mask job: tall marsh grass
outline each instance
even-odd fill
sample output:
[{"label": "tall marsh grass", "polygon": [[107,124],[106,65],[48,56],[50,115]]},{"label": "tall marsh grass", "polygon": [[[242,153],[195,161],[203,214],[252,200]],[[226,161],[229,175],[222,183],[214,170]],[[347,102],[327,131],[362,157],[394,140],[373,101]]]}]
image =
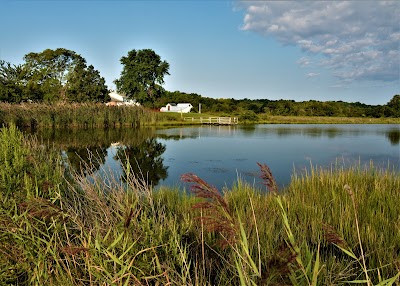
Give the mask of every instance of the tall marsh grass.
[{"label": "tall marsh grass", "polygon": [[43,127],[63,128],[72,127],[84,127],[88,128],[99,127],[110,127],[129,126],[136,127],[146,125],[155,125],[159,122],[165,121],[168,115],[146,109],[142,107],[120,106],[111,106],[109,107],[104,104],[98,103],[90,103],[76,104],[72,103],[40,104],[31,103],[27,104],[18,104],[0,103],[0,126],[13,124],[19,127],[28,127],[32,128]]},{"label": "tall marsh grass", "polygon": [[37,140],[23,136],[14,126],[0,130],[0,197],[0,285],[344,285],[352,283],[375,285],[398,285],[400,272],[400,174],[393,171],[377,169],[372,165],[367,168],[357,166],[347,169],[333,168],[328,170],[315,167],[307,174],[293,177],[291,184],[285,190],[277,190],[271,170],[265,165],[260,165],[260,173],[268,190],[257,189],[239,179],[232,189],[218,190],[192,173],[182,177],[193,189],[192,195],[180,190],[164,188],[154,191],[143,178],[134,177],[127,166],[127,184],[111,177],[106,180],[91,178],[80,172],[66,172],[57,150],[39,144]]}]

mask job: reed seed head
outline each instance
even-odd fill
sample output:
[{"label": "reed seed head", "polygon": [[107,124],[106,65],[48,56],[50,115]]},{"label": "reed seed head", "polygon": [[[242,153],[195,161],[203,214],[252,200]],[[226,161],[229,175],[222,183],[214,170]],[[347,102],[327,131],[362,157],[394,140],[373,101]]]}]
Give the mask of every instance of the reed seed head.
[{"label": "reed seed head", "polygon": [[266,164],[262,164],[257,162],[257,164],[260,168],[261,172],[261,174],[260,178],[263,179],[263,184],[267,187],[269,191],[275,194],[278,192],[278,187],[275,179],[270,169]]}]

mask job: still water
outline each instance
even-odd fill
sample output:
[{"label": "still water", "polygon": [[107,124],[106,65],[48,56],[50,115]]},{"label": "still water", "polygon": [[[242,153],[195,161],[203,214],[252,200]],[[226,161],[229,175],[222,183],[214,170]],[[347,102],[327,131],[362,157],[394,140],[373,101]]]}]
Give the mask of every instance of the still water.
[{"label": "still water", "polygon": [[[85,173],[94,172],[101,175],[112,173],[118,177],[124,177],[123,167],[129,162],[134,172],[144,177],[155,186],[165,185],[172,186],[183,186],[179,179],[182,174],[191,172],[219,188],[231,186],[239,177],[260,187],[258,162],[267,164],[281,187],[289,184],[293,172],[301,173],[312,165],[329,169],[333,163],[345,167],[357,164],[368,165],[372,159],[375,166],[400,170],[400,125],[274,125],[260,124],[248,126],[200,126],[163,129],[141,129],[81,130],[67,131],[48,130],[37,134],[39,138],[53,143],[60,148],[65,156],[71,161],[71,165],[77,168],[91,159],[91,168],[86,167]],[[89,153],[95,154],[92,158]]]}]

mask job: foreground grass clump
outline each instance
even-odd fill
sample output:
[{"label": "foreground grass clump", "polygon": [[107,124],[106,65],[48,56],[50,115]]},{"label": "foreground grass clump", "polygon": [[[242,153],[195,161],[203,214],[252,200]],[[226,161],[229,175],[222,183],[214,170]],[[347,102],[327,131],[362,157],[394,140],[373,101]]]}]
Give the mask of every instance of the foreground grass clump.
[{"label": "foreground grass clump", "polygon": [[61,159],[56,150],[40,145],[34,138],[26,138],[14,126],[0,130],[0,160],[2,167],[0,181],[0,282],[8,285],[335,285],[356,282],[372,285],[393,285],[399,283],[400,259],[400,211],[397,205],[400,200],[400,176],[397,172],[378,170],[372,166],[325,170],[315,168],[303,176],[294,176],[290,187],[278,192],[272,173],[266,165],[260,165],[262,177],[268,190],[259,190],[239,180],[231,190],[219,191],[193,174],[183,174],[182,179],[192,185],[192,196],[181,191],[162,188],[156,192],[143,181],[126,170],[128,181],[124,185],[114,178],[99,179],[93,176],[89,179],[80,173],[65,173]]}]

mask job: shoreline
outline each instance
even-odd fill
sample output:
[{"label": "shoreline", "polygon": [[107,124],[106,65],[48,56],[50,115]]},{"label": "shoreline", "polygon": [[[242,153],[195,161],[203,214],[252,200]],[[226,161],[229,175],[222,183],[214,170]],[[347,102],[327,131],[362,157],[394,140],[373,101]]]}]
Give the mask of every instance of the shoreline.
[{"label": "shoreline", "polygon": [[204,113],[181,113],[157,112],[141,107],[129,107],[125,106],[117,107],[108,107],[103,104],[22,104],[16,105],[12,104],[0,103],[0,126],[8,126],[13,124],[19,127],[38,128],[106,128],[129,127],[133,128],[146,127],[158,127],[202,125],[200,122],[185,121],[183,117],[191,117],[195,119],[214,117],[237,117],[239,125],[256,124],[400,124],[400,118],[390,117],[382,117],[378,118],[368,117],[338,117],[316,116],[285,116],[269,115],[264,113],[248,115],[246,111],[238,113],[237,112],[229,113],[224,112]]}]

